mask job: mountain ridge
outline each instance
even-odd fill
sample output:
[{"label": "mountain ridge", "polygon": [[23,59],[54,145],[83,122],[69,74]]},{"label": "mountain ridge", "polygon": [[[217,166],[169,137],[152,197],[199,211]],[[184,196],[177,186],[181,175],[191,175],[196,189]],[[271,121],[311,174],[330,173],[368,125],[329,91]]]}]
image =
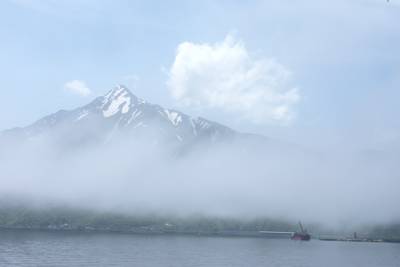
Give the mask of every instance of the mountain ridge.
[{"label": "mountain ridge", "polygon": [[200,117],[194,117],[174,109],[168,109],[156,104],[148,102],[136,96],[126,86],[118,85],[102,96],[97,97],[87,104],[70,110],[63,109],[41,118],[28,126],[9,129],[1,132],[0,136],[10,137],[25,140],[35,139],[41,136],[51,136],[64,141],[70,139],[75,143],[81,143],[85,140],[90,140],[102,143],[111,141],[114,134],[123,132],[133,136],[152,136],[154,142],[166,141],[167,143],[186,146],[201,143],[213,144],[227,141],[246,135],[219,123]]}]

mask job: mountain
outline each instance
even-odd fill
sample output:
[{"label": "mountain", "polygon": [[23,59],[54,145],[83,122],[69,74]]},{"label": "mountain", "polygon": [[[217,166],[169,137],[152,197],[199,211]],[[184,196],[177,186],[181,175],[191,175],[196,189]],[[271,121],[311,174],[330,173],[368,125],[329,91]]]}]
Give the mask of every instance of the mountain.
[{"label": "mountain", "polygon": [[161,142],[187,149],[189,147],[206,143],[211,144],[228,141],[244,135],[218,123],[199,117],[192,117],[176,110],[164,108],[158,105],[152,104],[134,95],[124,85],[118,85],[105,95],[98,97],[88,104],[72,110],[62,110],[45,117],[26,127],[12,129],[4,131],[1,135],[3,140],[16,139],[20,142],[44,138],[53,142],[70,146],[75,145],[106,143],[120,138],[121,134],[135,138],[147,137],[153,145]]}]

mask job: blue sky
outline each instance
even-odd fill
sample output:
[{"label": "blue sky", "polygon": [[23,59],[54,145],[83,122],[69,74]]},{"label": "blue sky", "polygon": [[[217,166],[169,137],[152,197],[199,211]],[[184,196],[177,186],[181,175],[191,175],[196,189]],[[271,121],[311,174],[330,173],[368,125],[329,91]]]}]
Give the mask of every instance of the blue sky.
[{"label": "blue sky", "polygon": [[[238,130],[257,132],[269,136],[307,144],[344,144],[364,148],[390,147],[400,143],[400,107],[399,103],[400,91],[400,0],[368,0],[308,1],[292,0],[270,1],[120,1],[6,0],[0,2],[0,62],[1,82],[0,129],[26,125],[43,116],[61,109],[70,109],[89,102],[93,97],[104,93],[117,83],[126,84],[137,95],[151,102],[179,109],[193,115],[199,115],[222,122]],[[208,73],[193,77],[193,69],[198,70],[199,65],[185,65],[184,77],[178,76],[171,90],[171,74],[179,54],[177,48],[184,43],[192,45],[181,58],[187,59],[204,48],[213,55],[230,35],[233,39],[233,45],[246,55],[234,62],[234,69],[218,65],[216,69],[237,71],[252,70],[261,65],[260,76],[269,72],[262,69],[275,61],[282,70],[290,72],[290,76],[280,88],[287,91],[295,87],[298,98],[277,103],[269,109],[263,109],[268,103],[253,99],[245,109],[240,97],[243,92],[248,98],[248,92],[263,93],[263,88],[270,88],[272,83],[245,80],[237,84],[246,84],[246,90],[232,96],[227,86],[221,93],[223,99],[217,103],[207,100],[201,86],[212,88],[221,84],[219,80],[210,85]],[[68,91],[64,85],[75,80],[82,81],[92,91],[90,95],[84,96]],[[291,113],[290,120],[268,119],[275,107],[286,107]],[[184,95],[174,97],[173,91],[179,86],[188,90]],[[211,62],[202,62],[203,69],[209,69]],[[194,83],[198,77],[205,78],[198,85]],[[282,99],[282,93],[272,95]],[[188,84],[179,81],[190,79]]]}]

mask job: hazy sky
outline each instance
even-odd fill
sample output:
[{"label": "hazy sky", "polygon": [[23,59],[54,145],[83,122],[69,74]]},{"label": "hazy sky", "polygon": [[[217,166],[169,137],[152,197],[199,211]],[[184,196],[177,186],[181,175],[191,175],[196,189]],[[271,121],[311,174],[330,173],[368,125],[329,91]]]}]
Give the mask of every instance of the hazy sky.
[{"label": "hazy sky", "polygon": [[[0,191],[79,203],[86,197],[100,206],[99,200],[111,205],[129,204],[164,209],[179,212],[205,211],[214,214],[289,215],[307,220],[332,221],[346,219],[373,221],[398,219],[398,159],[400,144],[400,0],[307,0],[247,1],[209,0],[202,1],[36,0],[0,0],[0,74],[1,80],[0,129],[23,126],[60,109],[70,109],[80,106],[105,93],[118,83],[126,84],[134,94],[151,102],[223,123],[237,130],[254,132],[285,141],[276,143],[279,149],[260,147],[260,154],[239,154],[233,145],[202,155],[171,161],[140,147],[134,155],[124,146],[110,147],[100,153],[95,148],[56,158],[50,140],[29,143],[25,151],[12,144],[9,151],[4,147],[0,149],[3,166]],[[284,148],[288,141],[301,144],[300,155]],[[309,214],[304,213],[303,207],[307,207]]]},{"label": "hazy sky", "polygon": [[385,148],[400,144],[400,108],[398,101],[400,94],[400,0],[345,0],[215,1],[120,1],[6,0],[0,2],[0,60],[1,84],[0,129],[26,125],[43,116],[63,108],[68,109],[87,103],[95,96],[104,93],[117,83],[126,84],[136,95],[149,101],[222,122],[240,131],[251,131],[307,144],[345,144],[363,148]]}]

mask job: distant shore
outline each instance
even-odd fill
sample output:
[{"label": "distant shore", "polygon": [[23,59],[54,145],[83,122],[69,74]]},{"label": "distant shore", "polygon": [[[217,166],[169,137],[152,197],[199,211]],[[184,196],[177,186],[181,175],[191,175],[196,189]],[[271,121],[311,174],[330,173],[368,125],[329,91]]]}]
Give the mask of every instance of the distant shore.
[{"label": "distant shore", "polygon": [[83,228],[79,229],[55,228],[51,228],[45,227],[42,228],[38,227],[33,228],[25,227],[0,227],[0,231],[32,231],[55,232],[59,232],[82,233],[116,233],[121,234],[144,235],[179,235],[202,236],[210,236],[233,237],[244,237],[265,238],[284,239],[288,239],[288,238],[270,235],[265,234],[257,231],[219,231],[215,232],[207,231],[154,231],[128,230],[106,229],[87,229]]},{"label": "distant shore", "polygon": [[[208,231],[148,231],[132,230],[102,229],[95,229],[91,228],[87,229],[84,228],[76,229],[56,228],[40,227],[31,228],[27,227],[0,227],[0,231],[26,231],[33,232],[37,231],[42,232],[69,233],[101,234],[116,234],[139,235],[144,235],[155,236],[159,235],[168,236],[192,236],[215,237],[232,237],[255,238],[280,239],[291,239],[286,236],[280,236],[268,234],[256,231],[218,231],[214,232]],[[335,242],[348,242],[371,243],[400,243],[400,239],[390,238],[376,239],[366,238],[362,239],[342,238],[328,238],[312,237],[313,240]]]},{"label": "distant shore", "polygon": [[346,242],[352,242],[371,243],[400,243],[400,239],[389,239],[385,238],[381,239],[365,238],[360,239],[348,238],[319,238],[320,241],[327,241]]}]

